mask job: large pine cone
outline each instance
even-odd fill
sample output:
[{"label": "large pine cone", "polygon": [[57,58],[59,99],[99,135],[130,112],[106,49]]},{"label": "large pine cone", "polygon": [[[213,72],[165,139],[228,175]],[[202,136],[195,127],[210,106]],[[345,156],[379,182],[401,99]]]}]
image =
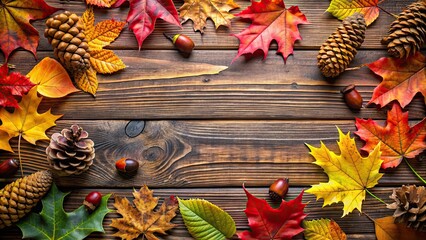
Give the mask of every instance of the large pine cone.
[{"label": "large pine cone", "polygon": [[326,42],[322,44],[317,57],[319,67],[323,75],[327,77],[335,77],[344,72],[354,58],[357,52],[357,48],[359,48],[364,41],[366,25],[363,15],[359,13],[354,13],[353,15],[346,18],[342,21],[342,25],[337,28],[336,32],[330,35]]},{"label": "large pine cone", "polygon": [[23,178],[20,178],[4,187],[4,188],[0,190],[0,229],[10,226],[18,221],[31,211],[48,191],[50,189],[52,182],[52,176],[50,172],[45,170],[46,171],[39,171]]},{"label": "large pine cone", "polygon": [[92,165],[95,154],[94,142],[88,138],[89,134],[77,125],[73,125],[69,128],[65,128],[59,133],[54,133],[51,137],[50,145],[46,148],[46,152],[49,162],[53,169],[58,171],[58,174],[64,176],[73,174],[76,175],[80,174],[88,169]]},{"label": "large pine cone", "polygon": [[410,4],[404,11],[400,13],[398,17],[391,25],[389,32],[389,36],[385,37],[382,42],[387,45],[389,55],[399,58],[406,58],[411,55],[416,53],[422,47],[425,42],[426,34],[426,1],[423,0]]},{"label": "large pine cone", "polygon": [[47,19],[46,24],[47,27],[44,34],[53,48],[55,55],[69,72],[73,73],[86,70],[90,67],[90,59],[89,48],[82,24],[80,23],[79,18],[76,14],[65,11],[65,12],[57,15],[51,18]]},{"label": "large pine cone", "polygon": [[404,184],[401,188],[393,190],[393,194],[389,197],[395,201],[395,202],[386,206],[390,209],[394,209],[395,211],[393,215],[396,223],[406,223],[408,227],[414,228],[414,229],[422,231],[426,231],[426,192],[424,186],[417,187],[414,185],[404,186]]}]

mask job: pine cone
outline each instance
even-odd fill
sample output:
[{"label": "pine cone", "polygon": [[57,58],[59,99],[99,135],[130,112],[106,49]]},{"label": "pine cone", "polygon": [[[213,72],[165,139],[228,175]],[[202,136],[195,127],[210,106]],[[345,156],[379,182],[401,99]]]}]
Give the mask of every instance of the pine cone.
[{"label": "pine cone", "polygon": [[359,13],[354,13],[353,15],[348,17],[342,21],[342,25],[337,28],[336,32],[330,35],[326,42],[322,44],[317,57],[319,67],[323,75],[327,77],[335,77],[344,72],[357,53],[357,48],[359,48],[364,41],[366,25],[363,15]]},{"label": "pine cone", "polygon": [[46,25],[47,27],[44,34],[53,48],[55,55],[69,72],[73,73],[86,70],[90,67],[90,59],[89,48],[82,24],[79,22],[79,18],[76,14],[65,11],[65,12],[48,19],[47,18]]},{"label": "pine cone", "polygon": [[383,44],[387,44],[388,52],[390,55],[399,58],[406,58],[411,55],[416,53],[422,47],[425,42],[426,34],[426,1],[419,1],[409,5],[404,11],[400,13],[398,17],[391,25],[389,32],[389,36],[385,37],[382,41]]},{"label": "pine cone", "polygon": [[393,215],[396,223],[406,223],[408,227],[410,227],[420,231],[426,231],[426,192],[424,186],[417,187],[414,185],[404,186],[404,184],[401,188],[393,190],[393,194],[389,197],[396,202],[387,205],[387,208],[396,210]]},{"label": "pine cone", "polygon": [[44,171],[39,171],[26,177],[20,178],[4,187],[4,188],[0,190],[0,229],[10,226],[18,221],[31,211],[48,191],[50,189],[52,182],[52,174],[46,170]]},{"label": "pine cone", "polygon": [[76,175],[80,174],[88,169],[93,164],[93,160],[95,156],[94,142],[90,139],[88,139],[89,134],[77,125],[73,125],[69,128],[65,128],[59,133],[54,133],[51,137],[50,145],[46,149],[46,153],[50,164],[54,170],[57,170],[59,175],[64,175],[64,176],[73,174]]}]

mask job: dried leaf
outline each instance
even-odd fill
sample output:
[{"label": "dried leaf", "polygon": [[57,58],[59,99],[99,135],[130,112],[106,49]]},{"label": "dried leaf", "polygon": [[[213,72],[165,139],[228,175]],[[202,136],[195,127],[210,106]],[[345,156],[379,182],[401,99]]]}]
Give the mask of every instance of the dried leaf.
[{"label": "dried leaf", "polygon": [[149,188],[145,185],[138,191],[134,191],[133,194],[134,198],[133,202],[135,206],[134,208],[127,198],[116,196],[114,205],[116,208],[118,213],[122,215],[122,218],[113,219],[110,225],[111,226],[120,230],[113,235],[128,240],[137,238],[142,233],[147,240],[154,240],[159,239],[153,234],[156,233],[166,234],[166,231],[175,227],[175,224],[169,223],[176,215],[176,211],[178,208],[178,203],[175,197],[171,195],[170,199],[166,199],[158,210],[154,211],[158,203],[158,198],[153,197],[153,191],[148,189]]},{"label": "dried leaf", "polygon": [[71,93],[79,91],[79,90],[75,88],[67,72],[61,64],[52,58],[46,57],[35,66],[27,75],[30,78],[31,82],[37,85],[37,90],[41,95],[52,98],[58,98],[63,97]]},{"label": "dried leaf", "polygon": [[209,17],[214,23],[217,30],[221,26],[231,27],[231,19],[234,18],[234,15],[228,12],[239,7],[233,0],[185,0],[184,4],[183,4],[179,10],[180,16],[183,20],[184,23],[189,20],[193,20],[193,27],[194,31],[199,31],[203,33],[206,26],[206,22]]},{"label": "dried leaf", "polygon": [[362,201],[365,199],[366,189],[371,188],[378,184],[378,180],[384,175],[378,172],[383,161],[381,159],[380,144],[377,145],[371,153],[367,157],[363,158],[358,151],[354,139],[349,136],[349,131],[345,136],[338,127],[339,137],[338,145],[342,155],[338,155],[331,151],[321,142],[321,148],[316,148],[308,144],[307,145],[311,151],[310,153],[316,160],[314,164],[321,166],[329,178],[329,182],[314,185],[305,192],[317,195],[317,201],[320,197],[324,199],[324,206],[339,202],[343,202],[343,217],[357,208],[361,213]]},{"label": "dried leaf", "polygon": [[318,239],[325,240],[345,240],[347,239],[346,235],[342,230],[338,224],[333,220],[327,219],[318,219],[320,220],[303,221],[303,227],[305,228],[304,232],[304,236],[306,240],[314,240]]},{"label": "dried leaf", "polygon": [[86,0],[86,3],[89,5],[94,5],[100,7],[109,8],[118,0]]},{"label": "dried leaf", "polygon": [[15,109],[13,113],[8,112],[5,108],[0,109],[0,117],[2,124],[0,127],[0,132],[5,132],[8,134],[0,134],[0,147],[5,150],[12,151],[8,142],[12,137],[16,137],[21,134],[24,139],[30,143],[35,145],[37,140],[49,140],[45,133],[46,130],[56,125],[55,121],[63,115],[55,115],[51,114],[50,109],[44,113],[40,114],[36,111],[43,97],[37,97],[37,89],[33,87],[28,94],[23,96],[18,108]]},{"label": "dried leaf", "polygon": [[358,12],[363,14],[368,27],[372,23],[378,18],[379,14],[379,8],[378,6],[379,0],[332,0],[327,10],[329,12],[340,20],[342,20],[349,16],[353,15],[354,13]]},{"label": "dried leaf", "polygon": [[392,109],[388,113],[386,125],[383,127],[371,119],[367,120],[356,118],[356,126],[358,130],[354,133],[366,142],[362,150],[370,153],[376,145],[381,142],[381,149],[382,153],[381,158],[383,161],[382,168],[397,167],[401,162],[403,158],[414,158],[419,154],[426,150],[426,118],[411,128],[408,123],[408,112],[402,112],[400,105],[394,102]]},{"label": "dried leaf", "polygon": [[90,61],[91,65],[96,71],[97,72],[103,74],[110,74],[123,69],[126,67],[122,61],[119,57],[115,55],[113,51],[109,50],[101,49],[103,50],[91,50],[90,55],[91,53]]},{"label": "dried leaf", "polygon": [[74,75],[74,80],[77,86],[82,90],[91,94],[95,96],[98,86],[98,82],[96,74],[97,73],[91,66],[90,68],[84,71],[76,72]]},{"label": "dried leaf", "polygon": [[278,44],[278,48],[277,52],[282,54],[285,62],[289,55],[293,53],[294,42],[301,39],[298,29],[298,24],[308,24],[307,19],[297,6],[293,6],[288,9],[285,6],[283,0],[263,0],[259,1],[252,0],[252,5],[235,16],[252,20],[252,24],[240,33],[234,35],[239,39],[240,43],[238,53],[234,60],[244,54],[253,53],[258,50],[261,50],[266,58],[270,44],[274,39]]},{"label": "dried leaf", "polygon": [[18,107],[18,103],[14,96],[21,96],[29,91],[34,85],[27,77],[22,75],[19,73],[12,73],[8,75],[8,64],[3,64],[0,68],[0,106],[5,107],[14,107],[14,108]]},{"label": "dried leaf", "polygon": [[391,216],[382,218],[374,219],[376,236],[378,240],[411,240],[426,239],[426,232],[422,232],[409,228],[405,225],[401,223],[394,223],[394,218]]},{"label": "dried leaf", "polygon": [[47,5],[44,0],[0,0],[0,44],[0,48],[3,52],[7,61],[11,52],[20,47],[32,52],[35,56],[39,40],[39,36],[38,31],[29,23],[31,21],[45,18],[58,10],[59,9]]}]

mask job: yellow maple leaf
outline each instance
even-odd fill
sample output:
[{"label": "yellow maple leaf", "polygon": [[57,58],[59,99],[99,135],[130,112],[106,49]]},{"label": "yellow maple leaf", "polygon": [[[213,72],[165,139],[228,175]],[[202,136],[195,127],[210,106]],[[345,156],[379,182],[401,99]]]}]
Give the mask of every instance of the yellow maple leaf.
[{"label": "yellow maple leaf", "polygon": [[203,32],[204,27],[205,29],[207,19],[210,18],[214,22],[216,29],[220,26],[230,27],[231,23],[231,19],[235,16],[228,12],[239,7],[233,0],[185,0],[184,3],[179,10],[180,16],[183,20],[184,23],[190,19],[193,21],[193,25],[194,31],[198,31]]},{"label": "yellow maple leaf", "polygon": [[305,239],[308,240],[321,239],[326,240],[346,240],[347,238],[346,234],[344,233],[340,227],[335,221],[328,219],[317,219],[319,220],[315,220],[307,221],[308,220],[303,221],[304,235]]},{"label": "yellow maple leaf", "polygon": [[158,198],[153,196],[153,191],[148,189],[149,188],[145,185],[138,191],[134,191],[132,195],[136,198],[133,201],[135,207],[133,207],[129,200],[123,197],[115,196],[115,201],[114,205],[116,208],[118,213],[124,217],[113,219],[110,225],[111,226],[120,230],[112,236],[122,237],[120,238],[129,240],[137,238],[139,235],[143,234],[146,239],[151,240],[158,239],[154,234],[155,232],[163,234],[167,234],[164,232],[177,226],[169,221],[176,216],[176,212],[178,208],[178,203],[176,198],[172,196],[168,199],[165,200],[158,210],[154,211],[158,203]]},{"label": "yellow maple leaf", "polygon": [[23,96],[18,108],[15,108],[14,112],[10,113],[4,107],[0,111],[0,117],[2,124],[0,127],[0,148],[9,151],[13,152],[8,141],[12,138],[20,135],[28,142],[35,145],[37,140],[49,140],[45,133],[46,130],[56,125],[55,121],[63,115],[55,115],[51,114],[50,109],[47,112],[40,114],[36,111],[43,97],[37,97],[37,88],[33,88],[27,93],[29,94]]},{"label": "yellow maple leaf", "polygon": [[383,161],[379,159],[381,155],[379,143],[367,157],[363,158],[358,151],[354,139],[349,136],[349,131],[345,136],[338,127],[339,137],[338,145],[342,155],[338,155],[331,151],[321,142],[321,148],[316,148],[308,144],[307,145],[311,151],[310,153],[316,160],[314,164],[321,166],[329,178],[329,182],[325,183],[320,183],[311,187],[306,192],[316,195],[317,199],[322,198],[324,199],[323,207],[334,203],[343,202],[344,205],[343,210],[344,212],[342,217],[353,211],[356,207],[360,212],[362,207],[362,202],[365,198],[366,190],[375,186],[383,174],[379,173],[380,166]]}]

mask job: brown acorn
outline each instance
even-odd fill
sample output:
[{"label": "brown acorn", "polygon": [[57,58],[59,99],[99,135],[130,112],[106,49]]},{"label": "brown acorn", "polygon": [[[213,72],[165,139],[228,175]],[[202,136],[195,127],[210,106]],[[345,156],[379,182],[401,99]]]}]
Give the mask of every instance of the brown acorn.
[{"label": "brown acorn", "polygon": [[343,89],[341,91],[344,97],[344,99],[348,107],[354,110],[360,110],[362,107],[363,100],[361,95],[359,93],[355,88],[355,85],[352,84],[347,86]]},{"label": "brown acorn", "polygon": [[272,183],[269,188],[269,194],[270,198],[274,201],[282,201],[282,199],[284,199],[288,191],[289,185],[289,179],[287,178],[279,178]]},{"label": "brown acorn", "polygon": [[118,160],[117,160],[115,164],[116,168],[119,172],[126,173],[133,173],[137,171],[139,167],[139,162],[133,159],[126,158],[122,158]]},{"label": "brown acorn", "polygon": [[191,38],[183,34],[176,34],[172,37],[167,35],[168,34],[163,33],[165,37],[172,41],[174,45],[180,52],[186,56],[189,56],[194,48],[195,46],[195,45]]},{"label": "brown acorn", "polygon": [[97,191],[92,191],[94,192],[91,192],[86,196],[84,201],[83,202],[83,206],[84,204],[89,211],[94,211],[100,204],[102,199],[102,195],[101,193]]},{"label": "brown acorn", "polygon": [[15,159],[11,158],[2,162],[0,165],[0,178],[5,178],[13,176],[17,171],[19,167],[19,162]]}]

